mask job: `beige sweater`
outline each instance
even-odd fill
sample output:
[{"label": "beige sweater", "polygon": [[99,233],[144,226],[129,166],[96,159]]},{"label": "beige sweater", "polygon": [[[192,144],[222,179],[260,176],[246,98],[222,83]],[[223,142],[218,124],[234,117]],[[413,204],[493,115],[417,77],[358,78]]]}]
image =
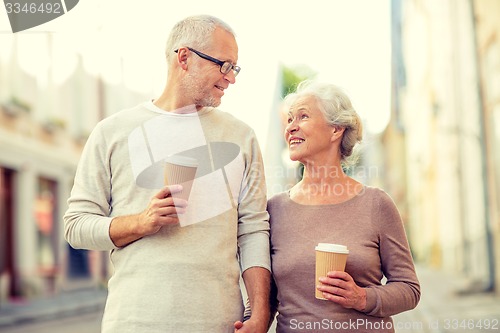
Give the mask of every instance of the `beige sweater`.
[{"label": "beige sweater", "polygon": [[[395,205],[390,197],[383,191],[370,187],[365,187],[365,192],[343,203],[330,205],[302,205],[292,201],[287,193],[282,193],[271,198],[268,203],[268,210],[270,214],[272,271],[278,292],[277,297],[278,301],[277,332],[393,332],[393,322],[389,316],[414,308],[420,299],[420,289],[402,222]],[[364,312],[344,308],[332,302],[315,299],[315,247],[319,242],[343,244],[347,246],[350,252],[347,261],[346,270],[359,286],[366,288],[367,296],[367,306]],[[384,276],[388,279],[384,285],[381,281]]]},{"label": "beige sweater", "polygon": [[[177,332],[233,332],[233,322],[242,318],[242,301],[239,286],[240,272],[254,266],[270,268],[268,215],[266,211],[265,180],[260,152],[253,130],[232,116],[216,109],[208,108],[192,113],[167,113],[148,102],[134,108],[122,111],[100,122],[89,138],[79,164],[67,211],[64,218],[66,239],[73,247],[109,251],[114,270],[109,282],[109,292],[103,319],[102,332],[132,333]],[[200,164],[190,197],[188,211],[181,221],[185,226],[164,227],[156,234],[145,237],[123,248],[115,248],[109,236],[109,227],[112,217],[139,213],[146,208],[151,198],[163,185],[163,160],[166,156],[181,152],[196,157]]]}]

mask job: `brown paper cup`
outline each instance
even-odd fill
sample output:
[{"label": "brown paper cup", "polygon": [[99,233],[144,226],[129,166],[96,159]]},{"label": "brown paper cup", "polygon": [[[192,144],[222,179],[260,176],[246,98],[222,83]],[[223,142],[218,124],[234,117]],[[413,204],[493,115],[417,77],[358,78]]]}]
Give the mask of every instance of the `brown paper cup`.
[{"label": "brown paper cup", "polygon": [[349,252],[346,246],[336,244],[320,243],[315,247],[316,253],[316,266],[315,283],[314,287],[315,291],[315,298],[325,300],[321,291],[317,290],[316,287],[317,284],[321,284],[318,279],[321,277],[326,277],[329,271],[344,271],[348,254]]},{"label": "brown paper cup", "polygon": [[197,159],[178,155],[168,157],[165,161],[164,176],[164,183],[168,186],[181,184],[183,187],[183,191],[174,194],[174,197],[183,199],[188,200],[196,173],[198,165]]}]

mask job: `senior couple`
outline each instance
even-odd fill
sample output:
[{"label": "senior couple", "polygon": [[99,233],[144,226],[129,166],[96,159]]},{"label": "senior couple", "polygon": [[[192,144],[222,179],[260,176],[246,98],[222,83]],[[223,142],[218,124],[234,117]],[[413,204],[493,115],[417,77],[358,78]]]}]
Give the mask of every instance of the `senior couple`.
[{"label": "senior couple", "polygon": [[[108,284],[108,295],[102,322],[102,333],[207,332],[267,332],[276,312],[277,332],[323,331],[366,332],[393,332],[392,315],[415,308],[420,298],[420,289],[402,222],[395,204],[384,191],[364,185],[344,173],[341,169],[362,137],[362,124],[348,97],[335,85],[316,82],[302,82],[296,91],[285,98],[286,116],[284,135],[291,159],[304,165],[303,177],[294,187],[267,200],[261,153],[253,130],[229,114],[216,109],[230,84],[234,84],[239,73],[237,43],[232,28],[214,16],[202,15],[185,18],[174,26],[166,44],[168,75],[164,91],[158,98],[119,112],[99,122],[91,134],[82,154],[64,219],[66,240],[75,248],[109,251],[114,270]],[[199,163],[189,202],[179,197],[180,185],[164,186],[161,182],[161,164],[165,157],[183,152],[196,155]],[[314,246],[319,243],[340,243],[350,250],[345,271],[333,271],[316,280]],[[248,296],[248,316],[243,318],[244,306],[239,285],[240,274],[244,281]],[[325,300],[314,298],[315,288],[322,292]],[[317,326],[328,322],[340,324],[333,327]]]}]

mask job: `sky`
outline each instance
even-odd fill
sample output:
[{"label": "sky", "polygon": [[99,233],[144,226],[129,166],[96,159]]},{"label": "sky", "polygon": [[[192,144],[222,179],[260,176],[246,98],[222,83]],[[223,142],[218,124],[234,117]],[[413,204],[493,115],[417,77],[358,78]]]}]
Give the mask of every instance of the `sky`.
[{"label": "sky", "polygon": [[[52,21],[20,33],[52,32],[54,43],[59,46],[53,55],[61,65],[54,78],[62,82],[76,64],[74,49],[83,54],[85,69],[92,73],[100,73],[107,82],[123,82],[128,88],[155,99],[163,89],[166,78],[164,47],[170,29],[176,22],[189,15],[204,14],[215,15],[227,22],[235,30],[239,47],[238,64],[242,69],[235,85],[231,86],[226,93],[220,108],[237,116],[255,129],[259,140],[266,140],[270,112],[276,112],[276,87],[280,64],[291,67],[305,66],[317,73],[317,78],[340,86],[347,92],[370,132],[379,132],[384,129],[390,114],[390,0],[314,0],[304,1],[290,0],[219,1],[194,0],[187,2],[176,2],[161,0],[126,1],[120,0],[80,0],[77,6],[66,14]],[[20,52],[19,57],[24,57],[24,63],[30,63],[33,71],[39,70],[40,55],[35,52],[25,53]],[[11,31],[6,11],[0,11],[0,33],[5,37]]]}]

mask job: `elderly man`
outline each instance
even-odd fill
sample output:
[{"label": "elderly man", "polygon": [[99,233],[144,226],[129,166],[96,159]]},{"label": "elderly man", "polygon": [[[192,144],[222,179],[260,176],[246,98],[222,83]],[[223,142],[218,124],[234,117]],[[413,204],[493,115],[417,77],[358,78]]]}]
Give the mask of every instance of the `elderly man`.
[{"label": "elderly man", "polygon": [[[266,332],[269,318],[268,305],[270,280],[269,231],[265,183],[261,154],[254,132],[246,125],[229,114],[216,109],[229,85],[234,84],[241,67],[237,66],[238,49],[234,33],[226,23],[212,16],[193,16],[182,20],[174,26],[167,43],[168,79],[163,93],[156,99],[117,113],[100,122],[89,137],[79,164],[64,220],[66,239],[73,247],[109,251],[114,270],[108,284],[109,292],[102,323],[102,332],[136,333],[145,332]],[[196,161],[197,169],[188,200],[179,194],[183,191],[182,185],[163,183],[164,161],[174,155]],[[241,271],[252,307],[252,317],[241,326],[243,307],[239,283]]]}]

